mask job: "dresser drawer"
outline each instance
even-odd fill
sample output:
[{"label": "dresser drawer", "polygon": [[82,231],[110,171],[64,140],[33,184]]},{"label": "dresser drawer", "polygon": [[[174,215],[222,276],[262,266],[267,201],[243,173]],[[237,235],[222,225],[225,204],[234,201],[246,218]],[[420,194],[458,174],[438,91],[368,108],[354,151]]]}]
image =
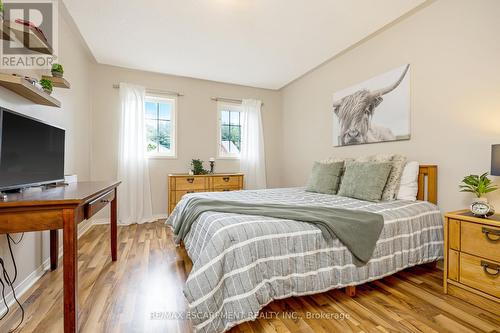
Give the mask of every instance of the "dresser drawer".
[{"label": "dresser drawer", "polygon": [[461,221],[461,235],[460,239],[461,247],[461,251],[474,255],[500,262],[500,228],[496,227],[469,222]]},{"label": "dresser drawer", "polygon": [[177,191],[199,190],[198,191],[208,190],[207,181],[207,177],[185,176],[187,177],[176,177],[174,181],[175,189]]},{"label": "dresser drawer", "polygon": [[111,190],[98,198],[92,201],[86,205],[84,211],[85,219],[88,219],[93,216],[99,211],[111,202],[115,197],[115,191]]},{"label": "dresser drawer", "polygon": [[176,200],[175,201],[171,203],[175,203],[175,204],[179,202],[185,194],[200,192],[203,192],[200,190],[185,190],[181,191],[175,191],[175,193],[172,199]]},{"label": "dresser drawer", "polygon": [[489,260],[462,253],[460,255],[460,283],[479,290],[496,297],[500,297],[500,263]]},{"label": "dresser drawer", "polygon": [[228,186],[224,187],[216,188],[215,187],[214,192],[225,192],[241,190],[241,188],[237,186]]},{"label": "dresser drawer", "polygon": [[168,200],[167,205],[169,214],[172,212],[175,206],[185,194],[199,192],[216,192],[242,190],[244,175],[239,173],[230,174],[226,173],[220,174],[212,174],[192,176],[185,174],[170,174],[168,177]]},{"label": "dresser drawer", "polygon": [[212,179],[212,187],[215,189],[233,188],[234,187],[241,188],[242,184],[242,177],[238,175],[228,175],[226,176],[213,176]]}]

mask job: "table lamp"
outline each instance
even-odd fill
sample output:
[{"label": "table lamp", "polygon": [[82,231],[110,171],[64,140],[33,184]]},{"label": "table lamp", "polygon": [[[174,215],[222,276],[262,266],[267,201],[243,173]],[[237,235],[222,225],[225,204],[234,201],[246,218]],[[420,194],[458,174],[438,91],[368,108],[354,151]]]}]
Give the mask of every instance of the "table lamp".
[{"label": "table lamp", "polygon": [[496,145],[492,145],[491,154],[491,175],[496,176],[500,176],[500,144],[494,144]]}]

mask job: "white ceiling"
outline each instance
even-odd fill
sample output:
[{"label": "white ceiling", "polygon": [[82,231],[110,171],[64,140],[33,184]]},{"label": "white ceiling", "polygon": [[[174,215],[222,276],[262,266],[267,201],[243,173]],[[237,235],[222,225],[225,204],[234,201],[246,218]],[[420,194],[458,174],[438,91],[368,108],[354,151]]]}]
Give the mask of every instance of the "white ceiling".
[{"label": "white ceiling", "polygon": [[421,4],[423,0],[178,0],[63,0],[94,56],[99,63],[149,71],[258,87],[278,89]]}]

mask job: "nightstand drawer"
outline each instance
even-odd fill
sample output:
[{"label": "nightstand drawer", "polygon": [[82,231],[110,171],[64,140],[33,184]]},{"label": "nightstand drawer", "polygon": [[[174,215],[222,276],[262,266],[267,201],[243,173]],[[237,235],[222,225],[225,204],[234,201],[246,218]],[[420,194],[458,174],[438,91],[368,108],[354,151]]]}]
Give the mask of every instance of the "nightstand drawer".
[{"label": "nightstand drawer", "polygon": [[212,187],[215,189],[234,187],[241,187],[242,179],[242,177],[238,175],[229,175],[225,176],[216,176],[212,177]]},{"label": "nightstand drawer", "polygon": [[474,255],[500,262],[500,228],[483,224],[478,224],[476,223],[461,221],[461,235],[460,239],[461,247],[461,251]]},{"label": "nightstand drawer", "polygon": [[461,283],[496,297],[500,297],[500,263],[489,260],[462,253],[460,255],[460,275],[459,279]]},{"label": "nightstand drawer", "polygon": [[207,181],[207,177],[185,176],[187,177],[176,177],[175,180],[175,189],[176,191],[183,190],[187,191],[190,190],[197,190],[201,191],[204,190],[208,190]]}]

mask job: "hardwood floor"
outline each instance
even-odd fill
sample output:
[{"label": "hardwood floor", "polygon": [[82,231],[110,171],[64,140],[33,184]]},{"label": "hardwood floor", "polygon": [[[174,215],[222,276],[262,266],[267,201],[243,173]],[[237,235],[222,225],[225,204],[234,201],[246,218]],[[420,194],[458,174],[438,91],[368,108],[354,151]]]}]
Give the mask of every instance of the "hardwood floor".
[{"label": "hardwood floor", "polygon": [[[166,320],[161,318],[163,313],[185,310],[186,306],[182,292],[183,282],[191,268],[191,263],[184,250],[175,247],[170,230],[160,222],[119,228],[118,262],[111,264],[108,226],[95,226],[80,239],[78,263],[79,268],[80,318],[80,331],[93,333],[100,332],[192,332],[189,322],[181,320]],[[276,301],[267,306],[258,320],[235,327],[229,333],[235,333],[364,332],[500,332],[500,317],[455,298],[442,294],[442,271],[423,266],[409,269],[382,280],[363,285],[357,289],[357,296],[353,298],[346,296],[341,289],[316,295]],[[21,299],[26,311],[26,320],[17,332],[62,332],[62,264],[57,271],[46,273]],[[11,312],[0,324],[0,332],[6,332],[18,322],[19,311]]]}]

